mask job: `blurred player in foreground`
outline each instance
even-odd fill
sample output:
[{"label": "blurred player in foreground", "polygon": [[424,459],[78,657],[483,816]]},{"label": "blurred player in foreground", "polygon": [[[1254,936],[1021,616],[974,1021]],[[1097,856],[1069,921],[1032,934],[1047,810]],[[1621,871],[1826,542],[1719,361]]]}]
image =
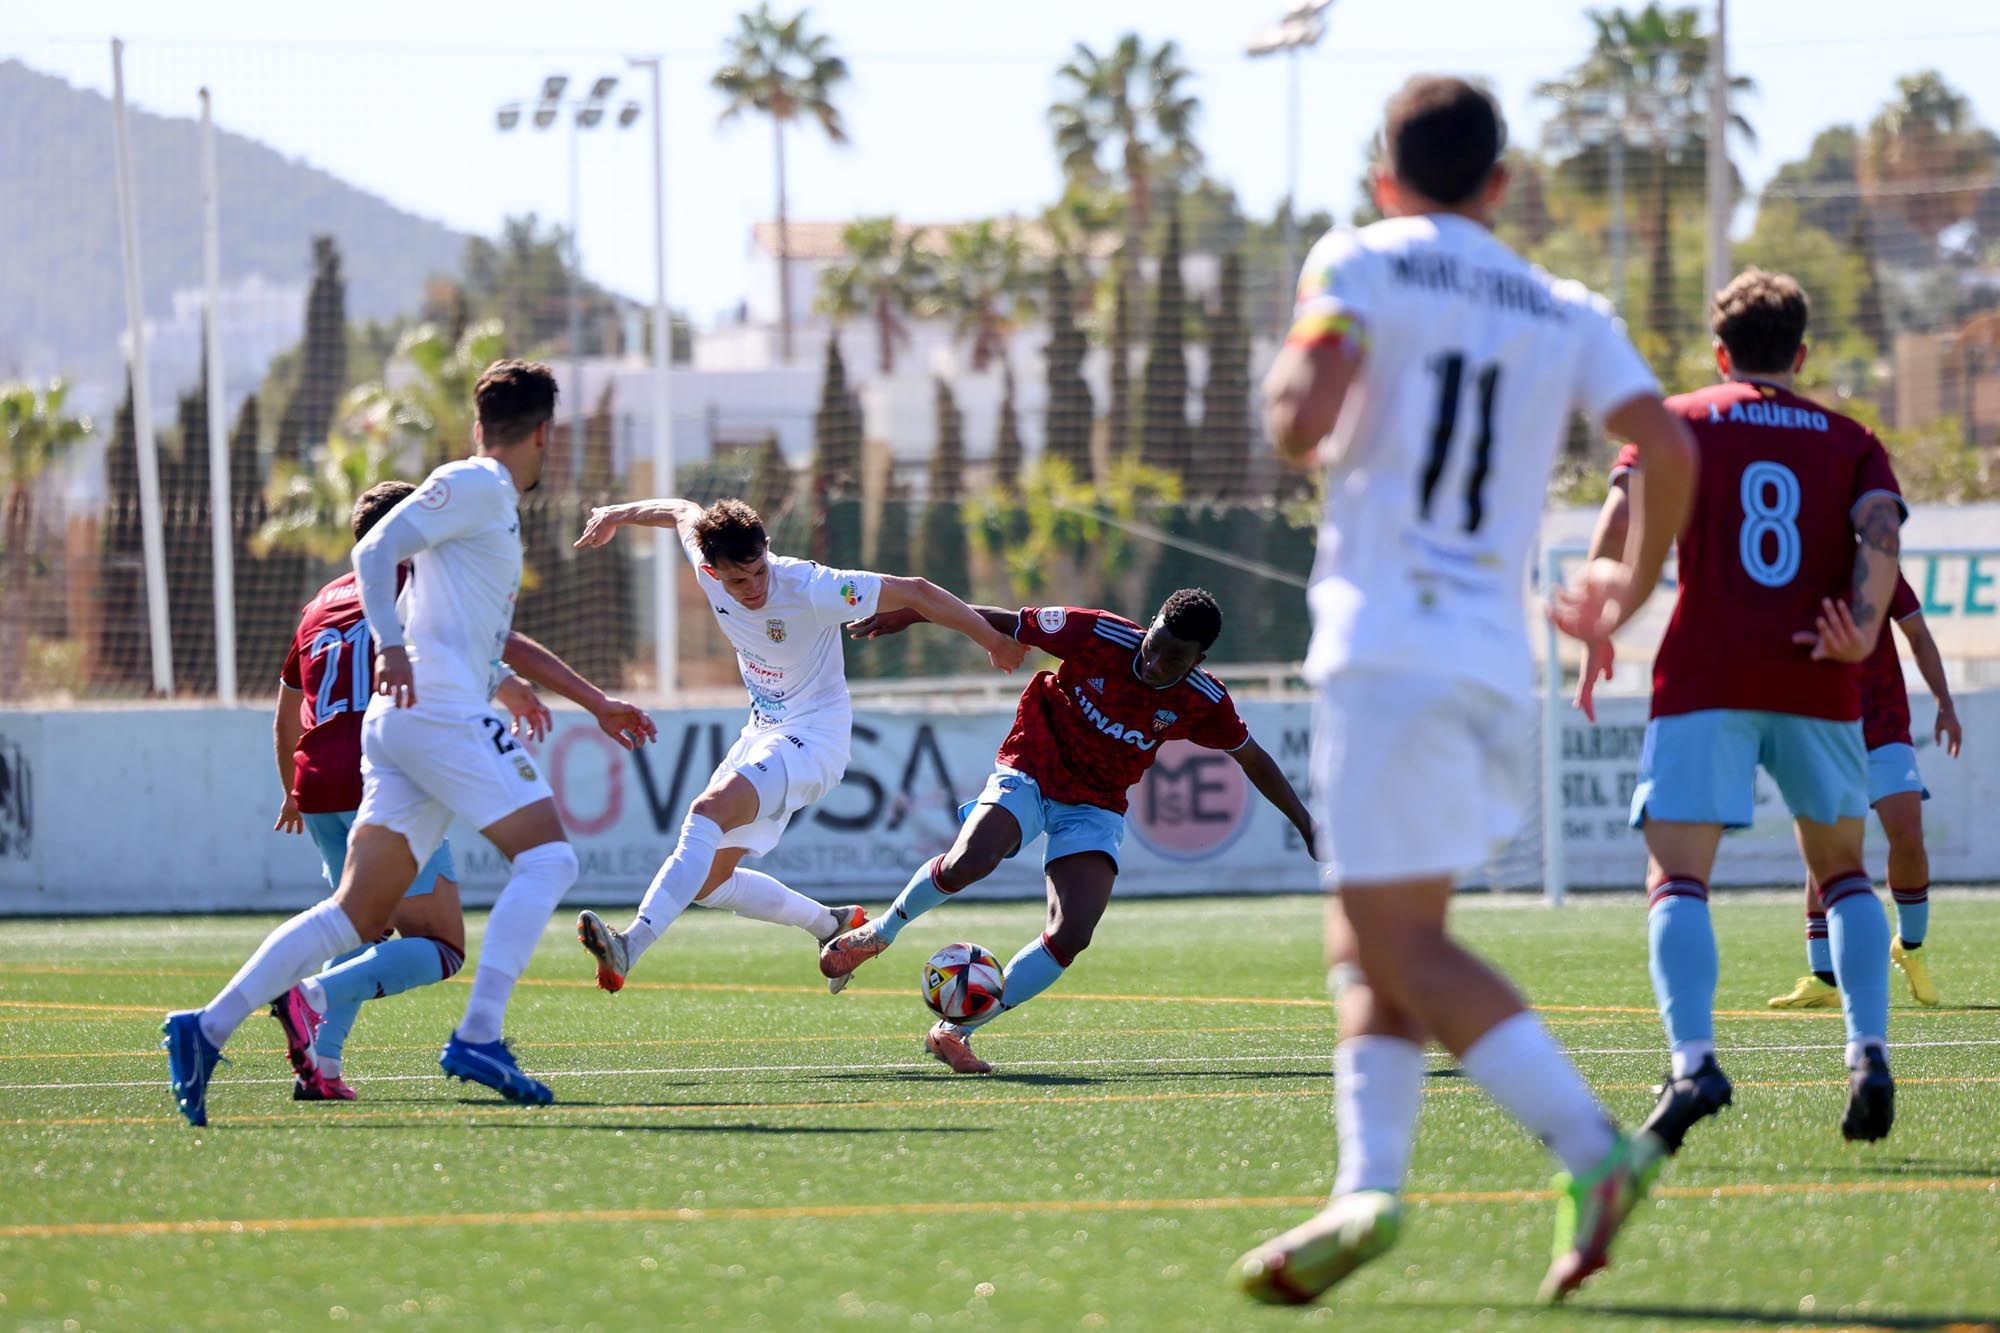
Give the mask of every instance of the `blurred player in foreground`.
[{"label": "blurred player in foreground", "polygon": [[[285,797],[275,828],[290,833],[309,832],[320,852],[329,887],[340,884],[349,836],[362,795],[362,719],[375,687],[369,629],[352,572],[329,582],[307,603],[282,669],[274,726],[276,757]],[[352,949],[272,1002],[272,1012],[284,1030],[295,1075],[294,1100],[352,1100],[357,1096],[341,1075],[345,1041],[362,1003],[447,979],[458,972],[465,953],[464,923],[448,840],[425,864],[392,915],[390,925],[401,938]],[[504,661],[523,675],[503,681],[493,698],[515,718],[511,734],[540,740],[552,720],[528,682],[542,685],[583,706],[613,735],[629,720],[631,706],[605,696],[535,641],[513,630],[508,638]],[[350,520],[357,543],[416,488],[411,482],[382,482],[359,497]]]},{"label": "blurred player in foreground", "polygon": [[1309,595],[1315,627],[1305,673],[1317,686],[1313,775],[1328,905],[1328,959],[1342,1027],[1335,1059],[1338,1168],[1330,1207],[1239,1260],[1236,1280],[1267,1302],[1309,1301],[1395,1242],[1425,1076],[1424,1041],[1438,1040],[1474,1081],[1561,1161],[1554,1257],[1540,1291],[1557,1301],[1606,1264],[1612,1239],[1649,1184],[1659,1145],[1621,1134],[1562,1050],[1505,978],[1453,939],[1445,924],[1455,881],[1521,826],[1532,784],[1535,712],[1523,590],[1553,461],[1573,411],[1584,409],[1642,448],[1652,478],[1633,517],[1624,561],[1593,561],[1554,606],[1561,628],[1586,641],[1607,638],[1651,593],[1693,487],[1692,445],[1606,303],[1576,283],[1555,280],[1512,253],[1489,229],[1505,186],[1505,128],[1489,95],[1457,78],[1416,77],[1388,102],[1374,195],[1387,220],[1322,238],[1305,262],[1292,332],[1265,385],[1269,429],[1287,463],[1327,468],[1327,503]]},{"label": "blurred player in foreground", "polygon": [[[1875,650],[1896,587],[1904,506],[1886,451],[1864,426],[1796,394],[1793,379],[1807,356],[1808,299],[1794,279],[1752,268],[1715,296],[1710,314],[1722,383],[1668,401],[1697,437],[1700,478],[1693,513],[1679,535],[1679,598],[1654,662],[1651,714],[1630,816],[1648,845],[1649,944],[1653,982],[1672,1051],[1670,1071],[1646,1126],[1675,1152],[1692,1125],[1730,1104],[1733,1090],[1716,1057],[1712,1016],[1720,963],[1708,906],[1708,882],[1723,832],[1752,824],[1756,769],[1770,773],[1794,818],[1799,847],[1827,912],[1830,953],[1846,1021],[1850,1097],[1840,1128],[1848,1140],[1876,1141],[1891,1131],[1894,1088],[1887,1055],[1889,942],[1887,920],[1862,861],[1869,769],[1862,724],[1862,664]],[[1619,457],[1626,487],[1642,497],[1655,478],[1651,464],[1630,449]],[[1582,703],[1610,661],[1600,645],[1585,664]],[[1626,500],[1615,491],[1599,521],[1613,536]]]},{"label": "blurred player in foreground", "polygon": [[[437,849],[454,814],[476,828],[511,862],[511,875],[490,916],[465,1016],[439,1055],[446,1074],[489,1086],[511,1101],[546,1105],[551,1090],[521,1071],[501,1034],[506,1004],[552,913],[579,870],[545,779],[488,703],[505,675],[501,665],[520,583],[519,496],[539,483],[557,394],[553,372],[538,363],[502,361],[488,368],[475,387],[475,456],[439,467],[356,546],[353,556],[360,602],[377,646],[375,692],[363,720],[363,791],[335,896],[281,924],[228,984],[202,1009],[170,1013],[163,1027],[174,1100],[192,1125],[205,1125],[207,1084],[224,1044],[253,1009],[278,997],[320,965],[382,935],[399,900]],[[639,709],[621,704],[614,726],[628,748],[654,737],[653,722]],[[414,569],[398,602],[400,567],[407,561]]]},{"label": "blurred player in foreground", "polygon": [[[885,915],[833,939],[821,952],[821,972],[842,985],[858,966],[886,950],[910,921],[987,876],[1043,835],[1049,926],[1005,965],[1001,1004],[975,1022],[938,1021],[925,1036],[925,1049],[957,1073],[992,1072],[971,1050],[970,1034],[984,1023],[1029,1001],[1058,981],[1088,944],[1111,899],[1126,825],[1128,791],[1145,776],[1164,741],[1182,739],[1229,754],[1260,793],[1291,822],[1311,849],[1312,819],[1276,762],[1255,742],[1219,680],[1197,668],[1222,631],[1222,611],[1206,590],[1185,588],[1170,595],[1147,628],[1105,611],[1062,607],[976,608],[994,629],[1060,659],[1057,671],[1037,673],[1020,699],[1012,729],[998,751],[995,771],[978,797],[960,811],[964,821],[951,849],[920,866]],[[889,610],[858,622],[851,632],[863,640],[898,633],[923,617]]]},{"label": "blurred player in foreground", "polygon": [[598,986],[611,993],[621,989],[632,967],[693,901],[805,930],[820,944],[866,919],[859,906],[827,908],[760,871],[739,868],[744,857],[765,855],[776,846],[790,818],[840,784],[852,754],[852,708],[845,677],[841,625],[885,611],[908,611],[958,630],[987,651],[996,670],[1012,671],[1026,652],[950,593],[922,579],[834,569],[769,552],[766,529],[756,511],[739,500],[723,500],[708,508],[670,497],[594,509],[576,547],[603,546],[624,526],[675,529],[723,634],[735,650],[752,709],[739,737],[690,808],[676,846],[651,883],[632,922],[620,932],[589,910],[578,917],[578,939],[596,961]]}]

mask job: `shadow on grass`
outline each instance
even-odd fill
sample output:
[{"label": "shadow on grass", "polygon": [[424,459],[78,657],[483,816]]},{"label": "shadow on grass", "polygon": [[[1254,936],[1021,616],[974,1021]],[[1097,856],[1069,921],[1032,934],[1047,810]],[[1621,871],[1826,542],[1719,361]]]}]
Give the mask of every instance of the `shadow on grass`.
[{"label": "shadow on grass", "polygon": [[1652,1321],[1668,1319],[1718,1321],[1749,1327],[1853,1325],[1890,1330],[1951,1330],[1955,1333],[2000,1333],[2000,1313],[1951,1313],[1894,1315],[1881,1313],[1842,1315],[1832,1310],[1767,1309],[1716,1305],[1635,1303],[1620,1305],[1592,1305],[1576,1308],[1602,1317]]},{"label": "shadow on grass", "polygon": [[706,1133],[766,1134],[780,1136],[907,1134],[971,1134],[992,1132],[983,1127],[939,1126],[843,1126],[821,1125],[786,1126],[750,1121],[720,1124],[646,1123],[621,1123],[522,1119],[524,1120],[482,1121],[468,1127],[480,1130],[551,1130],[601,1132],[682,1134]]},{"label": "shadow on grass", "polygon": [[1928,1157],[1903,1157],[1891,1162],[1857,1165],[1845,1168],[1843,1174],[1892,1177],[1906,1175],[1925,1178],[1954,1177],[1977,1179],[2000,1178],[2000,1162]]},{"label": "shadow on grass", "polygon": [[832,1083],[840,1082],[929,1084],[948,1079],[977,1079],[978,1083],[1055,1087],[1123,1085],[1178,1082],[1192,1079],[1221,1082],[1238,1082],[1327,1078],[1327,1071],[1321,1068],[1252,1070],[1142,1069],[1103,1075],[1041,1071],[1013,1072],[1002,1063],[990,1076],[959,1076],[944,1068],[855,1070],[763,1080],[757,1082]]}]

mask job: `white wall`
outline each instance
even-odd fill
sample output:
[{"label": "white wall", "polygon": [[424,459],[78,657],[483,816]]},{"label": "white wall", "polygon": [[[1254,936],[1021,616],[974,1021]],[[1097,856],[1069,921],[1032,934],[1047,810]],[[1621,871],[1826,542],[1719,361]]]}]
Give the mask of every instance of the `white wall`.
[{"label": "white wall", "polygon": [[[278,801],[266,712],[247,709],[123,709],[36,713],[0,711],[0,915],[296,909],[326,892],[310,841],[270,831]],[[887,901],[915,867],[947,845],[956,828],[955,805],[977,794],[1012,710],[946,713],[875,710],[857,716],[854,761],[842,786],[795,822],[764,867],[802,889],[833,900]],[[661,716],[661,742],[636,757],[618,750],[577,713],[561,713],[552,740],[534,747],[584,862],[578,902],[635,902],[671,843],[687,805],[736,732],[740,711],[692,710]],[[1228,758],[1176,743],[1134,794],[1121,893],[1306,892],[1316,886],[1314,869],[1288,824],[1253,792]],[[1598,727],[1566,713],[1562,800],[1572,883],[1638,888],[1645,859],[1637,836],[1623,826],[1643,729],[1643,700],[1609,700]],[[1938,883],[2000,879],[2000,828],[1986,813],[2000,805],[2000,747],[1975,740],[1957,762],[1920,750],[1934,798],[1926,810]],[[1760,788],[1756,828],[1726,840],[1716,883],[1793,883],[1800,870],[1782,810],[1768,787]],[[1298,700],[1244,703],[1253,730],[1297,784],[1304,782],[1310,708]],[[489,903],[505,876],[499,857],[472,832],[453,830],[468,901]],[[1499,881],[1519,887],[1540,883],[1532,817],[1525,840],[1496,854]],[[1031,851],[975,893],[999,895],[1039,894],[1039,859]],[[1974,738],[2000,736],[2000,691],[1962,699],[1964,725]],[[1881,838],[1871,837],[1871,867],[1880,875]]]}]

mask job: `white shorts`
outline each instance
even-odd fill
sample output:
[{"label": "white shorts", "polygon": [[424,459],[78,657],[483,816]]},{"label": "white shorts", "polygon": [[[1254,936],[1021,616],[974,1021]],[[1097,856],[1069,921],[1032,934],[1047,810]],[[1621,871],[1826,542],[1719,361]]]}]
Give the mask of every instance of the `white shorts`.
[{"label": "white shorts", "polygon": [[536,764],[510,732],[507,723],[484,707],[459,703],[395,708],[385,695],[371,702],[363,721],[363,797],[354,822],[384,826],[404,835],[421,866],[442,842],[454,814],[475,829],[483,829],[526,806],[551,797],[551,790]]},{"label": "white shorts", "polygon": [[1534,781],[1535,712],[1532,704],[1472,681],[1358,668],[1340,672],[1321,685],[1314,711],[1312,781],[1323,881],[1329,888],[1461,873],[1484,865],[1496,845],[1517,834],[1528,809]]},{"label": "white shorts", "polygon": [[838,732],[794,726],[762,729],[746,726],[711,778],[710,785],[731,774],[741,773],[759,792],[762,802],[758,819],[725,833],[719,847],[743,849],[755,857],[775,849],[792,815],[820,799],[842,781],[851,754],[851,737],[844,727]]}]

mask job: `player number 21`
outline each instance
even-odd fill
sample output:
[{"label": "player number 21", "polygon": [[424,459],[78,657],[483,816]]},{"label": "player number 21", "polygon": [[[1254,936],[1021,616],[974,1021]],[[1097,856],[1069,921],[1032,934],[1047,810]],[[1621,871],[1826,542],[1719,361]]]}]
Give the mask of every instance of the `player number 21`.
[{"label": "player number 21", "polygon": [[[315,703],[314,717],[319,723],[346,711],[365,711],[372,688],[372,663],[368,654],[369,628],[365,618],[344,632],[334,628],[321,629],[312,641],[309,656],[325,659]],[[341,657],[344,649],[348,659],[348,672],[341,671]],[[348,687],[346,697],[337,694],[344,676]]]},{"label": "player number 21", "polygon": [[[1454,352],[1435,358],[1428,367],[1439,377],[1439,395],[1426,464],[1420,479],[1420,517],[1427,522],[1431,519],[1433,504],[1456,433],[1465,369],[1465,356]],[[1493,441],[1492,419],[1500,372],[1497,363],[1478,368],[1474,382],[1477,394],[1477,412],[1472,463],[1465,480],[1462,530],[1468,535],[1477,533],[1484,520],[1484,493],[1489,479]]]},{"label": "player number 21", "polygon": [[1780,463],[1759,460],[1748,465],[1742,474],[1740,496],[1744,519],[1739,535],[1739,554],[1746,573],[1757,583],[1773,588],[1787,586],[1799,572],[1803,547],[1797,523],[1801,502],[1801,489],[1795,473]]}]

